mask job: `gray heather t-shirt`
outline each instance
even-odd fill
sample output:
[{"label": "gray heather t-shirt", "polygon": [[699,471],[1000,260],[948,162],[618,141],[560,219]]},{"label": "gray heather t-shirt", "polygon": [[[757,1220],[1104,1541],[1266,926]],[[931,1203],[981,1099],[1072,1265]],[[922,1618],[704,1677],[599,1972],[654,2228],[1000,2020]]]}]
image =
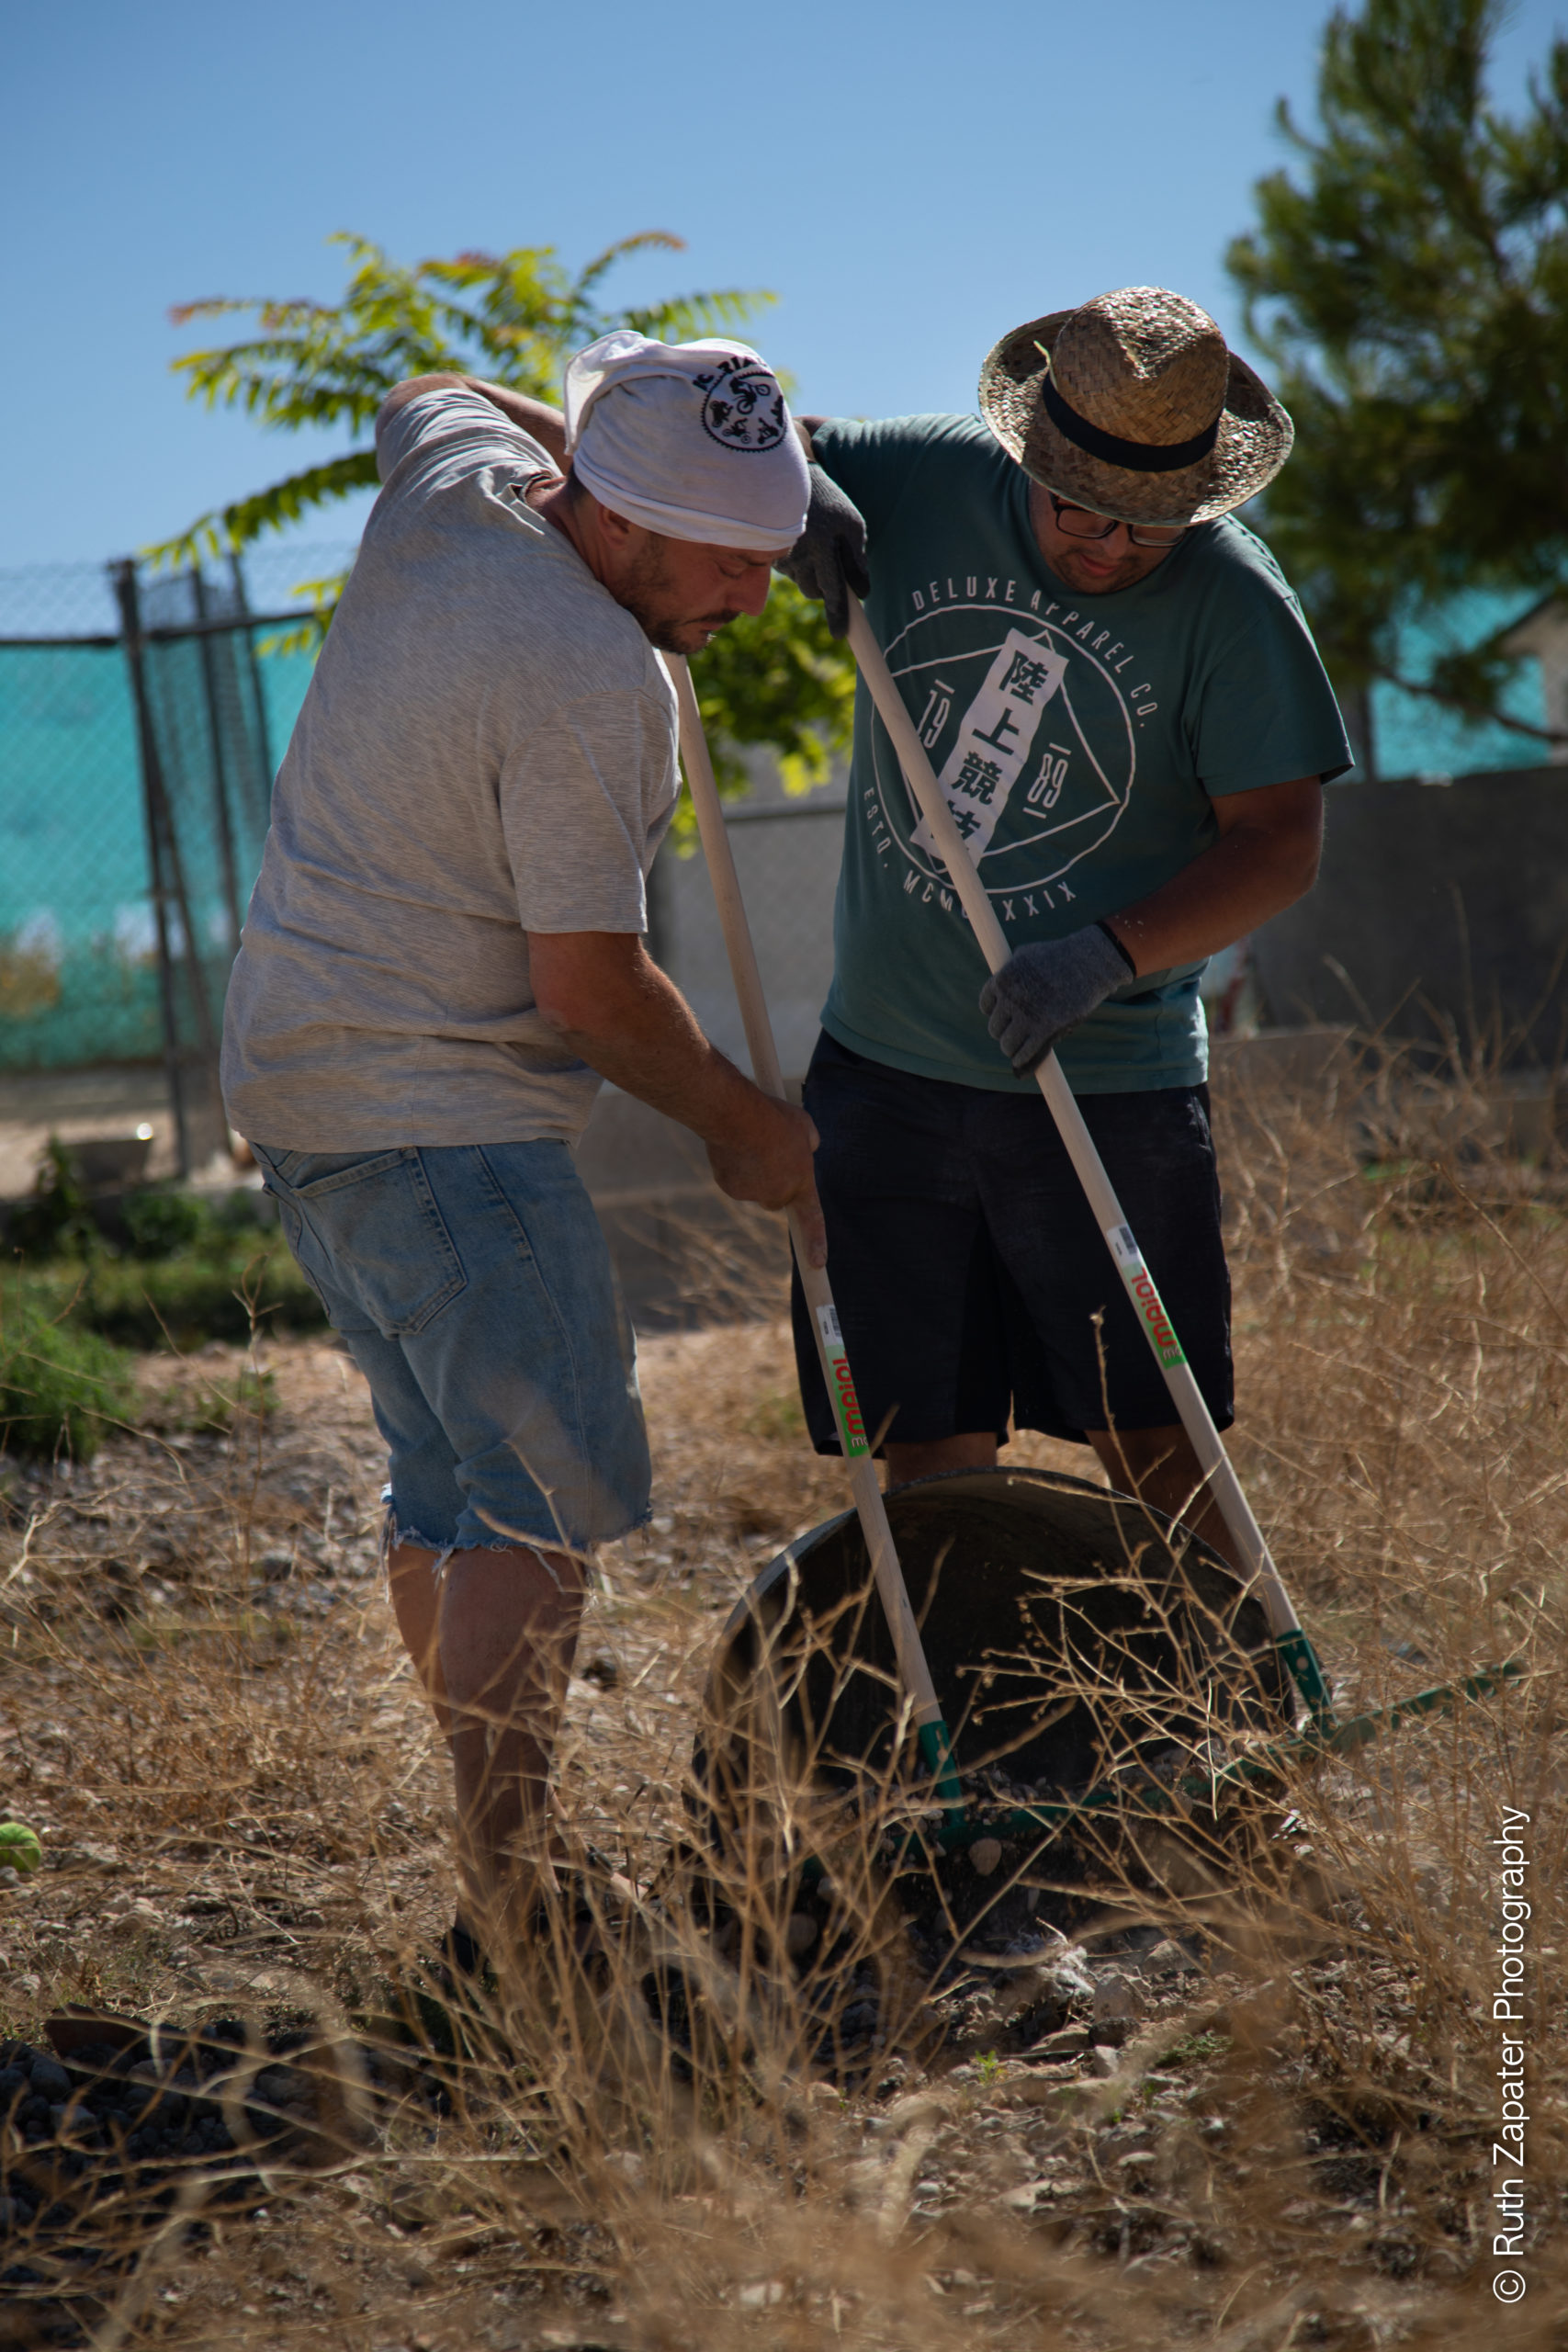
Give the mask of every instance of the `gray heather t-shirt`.
[{"label": "gray heather t-shirt", "polygon": [[229,1118],[240,1134],[284,1148],[327,1151],[579,1136],[601,1080],[547,1031],[534,1002],[526,933],[643,932],[647,874],[677,795],[674,696],[666,673],[637,623],[595,580],[562,534],[525,504],[526,484],[555,468],[543,449],[481,395],[449,387],[416,396],[378,430],[380,494],[276,783],[269,838],[230,986],[221,1070]]}]

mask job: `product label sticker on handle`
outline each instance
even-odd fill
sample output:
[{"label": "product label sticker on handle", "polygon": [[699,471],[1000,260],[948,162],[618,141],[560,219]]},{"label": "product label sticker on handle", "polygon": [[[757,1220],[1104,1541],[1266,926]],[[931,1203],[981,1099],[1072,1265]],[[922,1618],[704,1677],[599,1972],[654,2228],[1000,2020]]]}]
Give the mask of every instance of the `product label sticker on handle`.
[{"label": "product label sticker on handle", "polygon": [[836,1307],[830,1302],[815,1309],[828,1380],[845,1458],[863,1456],[870,1451],[843,1342]]},{"label": "product label sticker on handle", "polygon": [[1162,1366],[1175,1368],[1185,1364],[1187,1361],[1130,1228],[1123,1223],[1106,1228],[1106,1237],[1131,1300]]}]

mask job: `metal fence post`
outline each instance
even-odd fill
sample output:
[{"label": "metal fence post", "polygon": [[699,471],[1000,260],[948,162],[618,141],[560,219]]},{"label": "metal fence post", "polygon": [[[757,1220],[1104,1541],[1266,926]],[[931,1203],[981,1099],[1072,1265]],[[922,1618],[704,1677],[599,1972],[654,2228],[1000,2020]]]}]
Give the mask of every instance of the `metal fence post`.
[{"label": "metal fence post", "polygon": [[242,560],[237,551],[229,557],[236,613],[248,624],[242,632],[253,696],[257,746],[261,770],[264,799],[269,801],[275,771],[264,682],[253,628],[249,626],[250,609]]},{"label": "metal fence post", "polygon": [[168,913],[170,891],[165,848],[166,801],[147,689],[135,560],[123,558],[108,567],[121,617],[121,629],[135,709],[150,878],[159,962],[165,1072],[175,1130],[177,1166],[180,1176],[187,1177],[191,1168],[187,1114],[180,1053]]},{"label": "metal fence post", "polygon": [[[216,673],[217,658],[213,637],[204,630],[197,639],[201,670],[210,745],[210,776],[226,909],[230,918],[230,958],[238,955],[242,920],[231,804],[231,761]],[[189,571],[198,625],[209,618],[206,583],[198,563]]]}]

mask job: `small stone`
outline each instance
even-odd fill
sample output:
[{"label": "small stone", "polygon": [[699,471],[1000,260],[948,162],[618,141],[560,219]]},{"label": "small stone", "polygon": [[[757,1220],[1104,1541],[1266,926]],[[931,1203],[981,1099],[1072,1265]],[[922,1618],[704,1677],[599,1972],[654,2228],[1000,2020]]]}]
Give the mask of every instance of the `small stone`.
[{"label": "small stone", "polygon": [[948,2101],[939,2093],[925,2091],[907,2094],[893,2102],[884,2112],[873,2119],[869,2129],[873,2137],[900,2137],[917,2128],[936,2126],[948,2112]]},{"label": "small stone", "polygon": [[1156,1980],[1170,1980],[1183,1975],[1201,1973],[1201,1966],[1179,1945],[1165,1938],[1143,1955],[1140,1964],[1143,1976]]},{"label": "small stone", "polygon": [[1051,2063],[1079,2057],[1090,2045],[1088,2030],[1080,2026],[1068,2026],[1050,2034],[1032,2048],[1028,2055],[1032,2062],[1042,2061]]},{"label": "small stone", "polygon": [[1144,2009],[1143,1997],[1131,1981],[1118,1971],[1112,1970],[1100,1976],[1096,1986],[1094,1999],[1094,2018],[1097,2024],[1132,2021],[1142,2016]]},{"label": "small stone", "polygon": [[793,1913],[787,1920],[784,1938],[785,1952],[792,1959],[799,1959],[810,1951],[818,1939],[820,1931],[818,1922],[807,1913]]},{"label": "small stone", "polygon": [[68,2100],[71,2091],[71,2079],[65,2069],[53,2060],[41,2055],[35,2059],[30,2070],[30,2083],[33,2095],[51,2103]]},{"label": "small stone", "polygon": [[972,1868],[977,1876],[986,1877],[994,1874],[1001,1860],[1003,1849],[1000,1841],[993,1838],[981,1838],[968,1849],[968,1858]]},{"label": "small stone", "polygon": [[783,2301],[785,2290],[782,2280],[773,2279],[742,2286],[739,2291],[738,2301],[741,2307],[753,2309],[775,2307]]},{"label": "small stone", "polygon": [[1041,1965],[1043,1990],[1049,1990],[1064,2006],[1094,1997],[1097,1988],[1096,1980],[1077,1948],[1069,1946],[1051,1954]]},{"label": "small stone", "polygon": [[1118,2057],[1111,2051],[1097,2046],[1089,2051],[1088,2063],[1090,2073],[1100,2079],[1110,2080],[1120,2072]]},{"label": "small stone", "polygon": [[22,1874],[13,1866],[6,1864],[0,1867],[0,1892],[22,1884]]}]

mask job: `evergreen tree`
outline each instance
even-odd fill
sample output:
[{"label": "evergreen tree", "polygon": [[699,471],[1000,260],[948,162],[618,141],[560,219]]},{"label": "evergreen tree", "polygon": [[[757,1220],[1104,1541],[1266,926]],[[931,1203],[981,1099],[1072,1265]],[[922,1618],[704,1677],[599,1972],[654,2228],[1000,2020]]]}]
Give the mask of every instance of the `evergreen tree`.
[{"label": "evergreen tree", "polygon": [[1277,388],[1297,424],[1295,454],[1268,494],[1263,526],[1306,606],[1337,683],[1351,703],[1380,678],[1540,737],[1498,707],[1513,665],[1495,644],[1443,657],[1426,681],[1400,673],[1401,627],[1468,587],[1552,591],[1568,574],[1568,44],[1556,40],[1517,119],[1502,115],[1485,93],[1490,46],[1505,12],[1501,0],[1366,0],[1359,11],[1338,9],[1325,29],[1318,78],[1319,135],[1303,132],[1281,100],[1277,119],[1299,164],[1258,184],[1258,227],[1230,245],[1226,265],[1244,295],[1249,333],[1275,365]]}]

